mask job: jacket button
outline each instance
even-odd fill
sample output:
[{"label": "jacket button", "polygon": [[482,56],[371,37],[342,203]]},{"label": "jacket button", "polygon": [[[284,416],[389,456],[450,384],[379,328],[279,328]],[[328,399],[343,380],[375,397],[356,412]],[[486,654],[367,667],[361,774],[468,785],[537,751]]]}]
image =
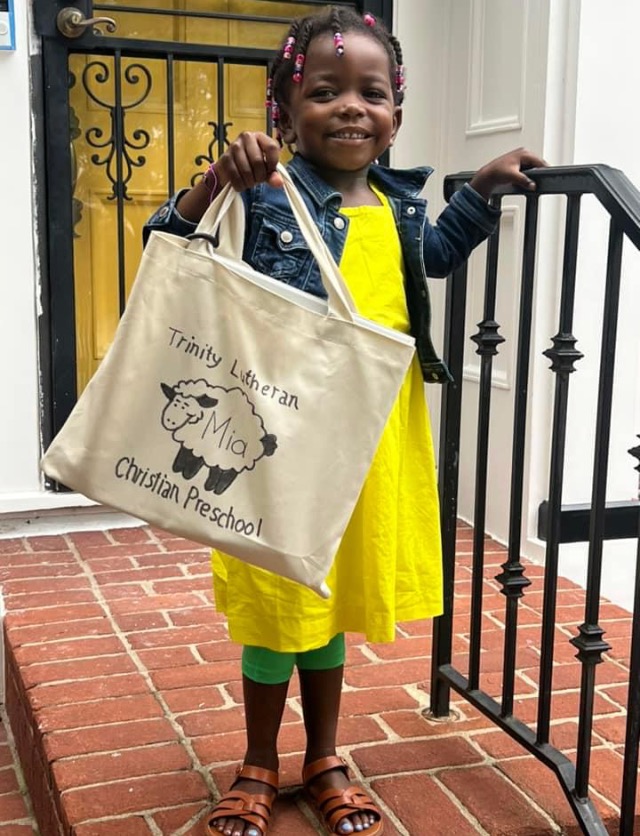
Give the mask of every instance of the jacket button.
[{"label": "jacket button", "polygon": [[416,211],[416,208],[413,206],[411,206],[407,208],[407,214],[411,216],[415,215]]},{"label": "jacket button", "polygon": [[280,240],[285,244],[290,244],[293,240],[293,234],[289,230],[285,230],[280,233]]},{"label": "jacket button", "polygon": [[345,228],[346,224],[345,220],[341,217],[338,217],[334,218],[333,223],[336,229],[341,230]]}]

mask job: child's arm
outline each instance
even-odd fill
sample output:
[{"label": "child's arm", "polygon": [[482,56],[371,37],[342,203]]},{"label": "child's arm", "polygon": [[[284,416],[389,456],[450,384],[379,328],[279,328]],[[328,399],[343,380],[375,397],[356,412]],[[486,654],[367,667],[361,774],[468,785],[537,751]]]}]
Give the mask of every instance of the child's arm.
[{"label": "child's arm", "polygon": [[523,169],[538,167],[544,167],[548,164],[539,157],[523,148],[518,148],[495,159],[483,166],[475,175],[470,182],[470,186],[486,200],[490,197],[494,189],[501,185],[513,185],[528,190],[535,190],[535,184],[526,174]]},{"label": "child's arm", "polygon": [[180,191],[172,196],[152,215],[143,228],[143,241],[145,245],[152,230],[163,231],[184,237],[194,232],[198,223],[214,197],[229,181],[238,191],[249,188],[259,182],[267,182],[276,188],[282,185],[280,176],[275,171],[280,155],[280,145],[267,134],[243,132],[229,147],[214,164],[212,174],[208,174],[206,181],[201,179],[193,188]]},{"label": "child's arm", "polygon": [[454,193],[449,203],[437,219],[434,225],[426,224],[423,237],[423,257],[427,275],[434,277],[445,277],[467,259],[474,248],[491,234],[498,223],[500,211],[489,205],[487,201],[494,189],[501,185],[510,184],[529,190],[535,189],[535,185],[521,169],[547,166],[543,160],[525,149],[516,149],[494,160],[482,167],[462,189]]},{"label": "child's arm", "polygon": [[193,222],[198,222],[206,210],[212,199],[229,182],[236,191],[248,189],[261,182],[266,182],[275,187],[280,187],[282,183],[280,176],[275,170],[280,156],[280,147],[276,140],[262,132],[242,132],[214,164],[215,183],[212,190],[205,181],[200,181],[190,190],[183,194],[177,202],[176,207],[182,217]]}]

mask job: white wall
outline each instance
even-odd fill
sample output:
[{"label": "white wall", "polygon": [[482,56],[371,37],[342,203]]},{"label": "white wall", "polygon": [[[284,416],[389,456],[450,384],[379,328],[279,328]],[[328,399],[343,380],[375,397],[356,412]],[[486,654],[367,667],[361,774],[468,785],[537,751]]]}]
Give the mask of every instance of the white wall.
[{"label": "white wall", "polygon": [[27,10],[25,3],[15,3],[17,48],[15,52],[0,52],[0,111],[3,115],[3,129],[0,133],[0,165],[3,199],[0,203],[0,259],[2,278],[0,282],[0,324],[3,390],[2,407],[0,411],[0,435],[2,447],[2,466],[0,470],[0,511],[20,495],[38,491],[40,483],[37,464],[39,447],[39,389],[37,376],[36,299],[32,197],[32,153]]},{"label": "white wall", "polygon": [[[8,516],[50,508],[94,505],[82,497],[72,494],[53,495],[44,491],[38,465],[40,454],[40,387],[38,365],[38,321],[40,302],[40,282],[36,251],[36,234],[33,205],[34,194],[33,149],[30,70],[30,36],[29,3],[14,3],[16,19],[16,51],[0,52],[0,110],[4,126],[0,134],[0,184],[3,196],[0,206],[0,344],[3,393],[0,414],[0,536],[13,530],[13,524],[6,522]],[[45,149],[35,149],[41,156]]]},{"label": "white wall", "polygon": [[[442,136],[441,128],[445,74],[444,52],[446,16],[441,0],[403,0],[395,3],[394,29],[403,48],[407,77],[407,89],[404,107],[404,121],[392,153],[392,164],[398,167],[408,167],[437,164]],[[431,204],[443,204],[440,198],[442,179],[446,171],[436,171],[428,185],[428,196]]]},{"label": "white wall", "polygon": [[[636,0],[619,0],[605,14],[599,0],[582,0],[578,32],[577,76],[573,162],[578,163],[604,163],[622,170],[636,186],[640,188],[640,112],[636,105],[634,91],[640,86],[640,66],[637,60],[637,32],[640,25],[640,6]],[[599,367],[596,361],[600,351],[600,331],[608,225],[604,214],[594,202],[586,202],[584,209],[584,230],[579,268],[580,292],[577,299],[575,336],[579,339],[578,348],[586,355],[571,382],[570,425],[573,431],[568,441],[567,454],[570,466],[567,472],[565,502],[589,502],[594,443],[595,397]],[[627,243],[624,252],[612,429],[608,491],[608,500],[626,500],[638,498],[638,473],[633,469],[636,462],[626,451],[637,443],[640,423],[640,259],[634,247]],[[605,543],[603,593],[630,607],[634,590],[636,545],[633,540]],[[563,548],[562,571],[578,580],[583,579],[586,569],[585,546]]]},{"label": "white wall", "polygon": [[[639,88],[640,68],[636,59],[635,35],[640,25],[640,4],[633,0],[616,3],[615,13],[604,14],[600,0],[549,0],[548,51],[538,59],[546,63],[542,110],[528,126],[528,137],[539,136],[532,148],[553,164],[607,163],[625,171],[632,181],[640,185],[640,111],[631,104],[628,92]],[[396,29],[406,52],[409,85],[404,124],[394,152],[394,165],[432,164],[438,168],[427,190],[433,218],[443,203],[440,194],[443,174],[448,173],[443,139],[448,108],[457,106],[454,101],[445,102],[447,24],[448,8],[445,0],[429,0],[425,3],[404,0],[398,7]],[[543,561],[546,545],[536,539],[539,502],[548,498],[550,426],[555,378],[541,354],[557,331],[564,202],[545,199],[541,216],[529,420],[523,554]],[[605,215],[585,199],[574,333],[585,356],[572,378],[564,495],[564,503],[590,502],[591,497],[598,360],[600,352],[599,310],[602,304],[607,225]],[[640,348],[638,322],[640,307],[640,266],[631,246],[626,246],[619,335],[620,352],[616,376],[608,500],[632,499],[638,495],[638,478],[627,450],[636,443],[635,434],[640,432]],[[635,542],[606,543],[603,593],[629,606],[634,585]],[[585,577],[588,551],[583,544],[561,548],[561,571],[581,582]],[[434,420],[438,418],[438,398],[432,387],[428,387]],[[508,484],[498,490],[497,503],[508,504]],[[443,294],[432,291],[437,317],[443,302]]]},{"label": "white wall", "polygon": [[[429,202],[428,211],[430,219],[435,219],[445,204],[442,194],[443,179],[446,174],[443,145],[445,134],[446,113],[447,61],[446,46],[449,40],[449,13],[443,0],[404,0],[395,4],[394,30],[403,48],[407,78],[407,89],[403,109],[404,120],[391,155],[391,165],[401,168],[429,165],[435,169],[426,186],[425,195]],[[437,456],[439,440],[440,404],[440,386],[426,386],[431,419],[433,436]],[[442,311],[444,306],[444,287],[442,282],[433,280],[431,284],[432,303],[434,307],[434,345],[441,350],[442,331],[438,326],[438,310]]]},{"label": "white wall", "polygon": [[[601,162],[623,171],[636,186],[640,188],[640,113],[632,92],[640,87],[640,65],[637,59],[637,33],[640,26],[640,4],[635,0],[617,0],[615,14],[603,15],[601,5],[595,0],[584,0],[581,11],[574,158],[575,163]],[[634,461],[626,453],[640,429],[640,344],[638,324],[640,316],[640,262],[634,247],[627,243],[625,252],[618,338],[619,345],[612,436],[610,489],[612,499],[627,499],[637,494],[638,478],[633,472]],[[585,291],[578,299],[577,319],[585,353],[599,352],[600,332],[592,327],[594,311],[600,307],[604,289],[602,274],[606,256],[607,221],[595,206],[590,206],[585,217],[586,226],[583,244],[582,277]],[[568,488],[571,494],[578,496],[583,492],[579,469],[575,467]],[[583,424],[576,409],[574,413],[576,425]]]}]

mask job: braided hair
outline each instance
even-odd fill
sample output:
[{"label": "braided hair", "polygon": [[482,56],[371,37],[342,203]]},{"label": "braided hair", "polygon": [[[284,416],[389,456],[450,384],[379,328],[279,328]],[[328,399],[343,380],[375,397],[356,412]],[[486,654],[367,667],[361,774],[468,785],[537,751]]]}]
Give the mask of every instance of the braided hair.
[{"label": "braided hair", "polygon": [[270,68],[267,85],[267,97],[266,106],[271,110],[273,125],[278,126],[281,105],[287,103],[290,83],[301,82],[305,58],[311,41],[322,35],[332,34],[337,56],[344,53],[343,33],[348,32],[356,32],[373,38],[382,45],[388,56],[395,104],[399,106],[403,103],[405,83],[402,49],[397,38],[388,31],[384,24],[368,13],[361,16],[351,8],[333,6],[327,11],[300,18],[293,21]]}]

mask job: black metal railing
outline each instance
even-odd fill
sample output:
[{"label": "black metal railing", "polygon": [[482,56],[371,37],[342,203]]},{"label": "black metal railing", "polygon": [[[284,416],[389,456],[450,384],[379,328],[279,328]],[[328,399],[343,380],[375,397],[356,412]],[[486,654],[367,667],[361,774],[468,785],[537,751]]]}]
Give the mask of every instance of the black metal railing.
[{"label": "black metal railing", "polygon": [[[532,170],[536,191],[526,195],[514,407],[507,558],[496,578],[506,599],[502,694],[499,701],[480,690],[482,602],[493,359],[502,340],[495,317],[499,235],[490,237],[487,252],[483,319],[473,340],[480,358],[473,542],[469,664],[466,677],[454,667],[452,658],[458,488],[467,275],[466,265],[453,274],[448,284],[444,352],[456,382],[445,388],[441,404],[440,484],[446,613],[435,622],[430,712],[438,718],[449,714],[450,688],[455,690],[555,772],[584,834],[608,833],[588,794],[595,691],[595,669],[610,648],[598,623],[604,540],[640,536],[640,501],[606,503],[615,358],[622,266],[622,247],[625,237],[640,250],[640,194],[621,172],[601,165]],[[539,205],[546,195],[566,195],[563,265],[558,330],[545,353],[555,378],[548,498],[539,511],[539,537],[546,541],[537,720],[534,729],[514,716],[514,702],[519,604],[531,582],[521,561],[525,460]],[[594,195],[610,218],[597,404],[591,503],[587,506],[562,506],[570,376],[582,354],[577,350],[573,327],[581,201],[583,195]],[[552,682],[560,544],[587,540],[588,560],[584,621],[571,641],[582,667],[576,762],[550,744]],[[620,792],[620,835],[631,836],[634,830],[640,727],[640,690],[629,687],[623,782]],[[640,682],[640,583],[636,582],[629,683]],[[447,198],[473,176],[466,173],[445,178],[445,194]],[[519,193],[506,188],[491,200],[499,207],[505,194]],[[640,460],[640,446],[628,451]],[[636,578],[640,578],[640,540]]]}]

